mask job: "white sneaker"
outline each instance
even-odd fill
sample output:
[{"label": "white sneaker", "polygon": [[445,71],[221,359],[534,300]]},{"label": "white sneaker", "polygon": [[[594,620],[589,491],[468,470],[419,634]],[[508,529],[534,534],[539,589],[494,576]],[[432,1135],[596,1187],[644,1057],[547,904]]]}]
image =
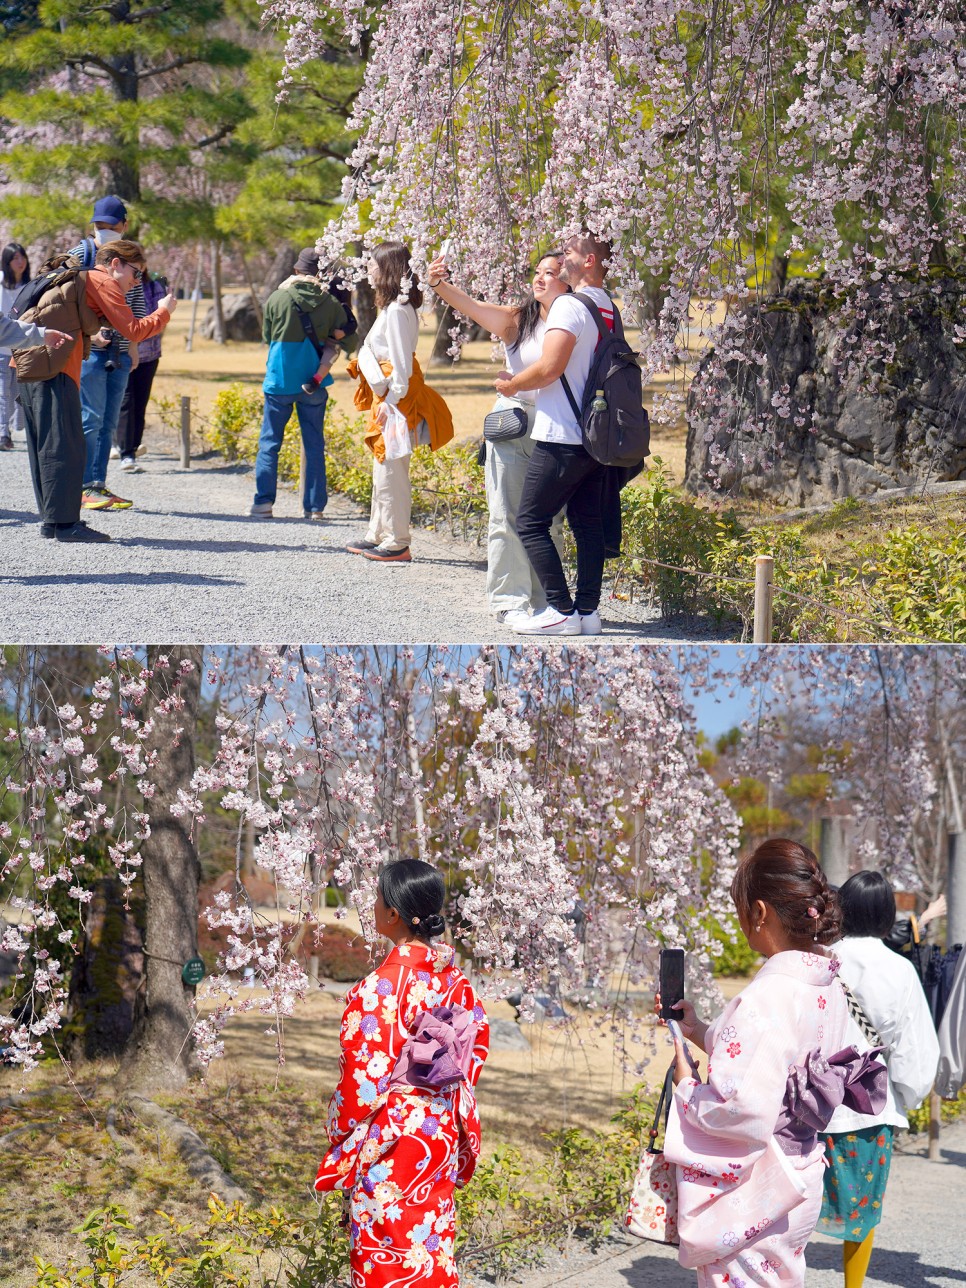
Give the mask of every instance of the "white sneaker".
[{"label": "white sneaker", "polygon": [[115,460],[120,458],[120,452],[118,448],[114,445],[112,445],[110,450],[109,457],[111,459],[115,459]]},{"label": "white sneaker", "polygon": [[120,461],[119,470],[126,472],[137,472],[137,467],[136,462],[134,457],[122,457]]},{"label": "white sneaker", "polygon": [[602,634],[602,624],[599,612],[594,610],[586,614],[578,614],[580,626],[580,634],[586,636],[594,636]]},{"label": "white sneaker", "polygon": [[136,450],[136,456],[139,457],[145,454],[148,450],[145,444],[142,443]]},{"label": "white sneaker", "polygon": [[525,609],[513,609],[501,611],[497,615],[497,622],[510,630],[516,630],[516,626],[521,623],[525,624],[530,622],[531,618],[531,614]]},{"label": "white sneaker", "polygon": [[545,636],[572,636],[581,634],[580,620],[576,612],[566,615],[549,606],[541,612],[514,623],[511,628],[518,634]]},{"label": "white sneaker", "polygon": [[273,510],[272,503],[253,503],[248,513],[252,517],[269,519],[273,517]]}]

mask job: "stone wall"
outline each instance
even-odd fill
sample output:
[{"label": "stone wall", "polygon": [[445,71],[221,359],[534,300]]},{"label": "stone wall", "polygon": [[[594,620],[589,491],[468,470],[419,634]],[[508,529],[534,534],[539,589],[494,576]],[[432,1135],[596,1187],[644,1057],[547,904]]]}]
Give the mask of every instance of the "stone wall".
[{"label": "stone wall", "polygon": [[[751,341],[769,356],[770,369],[762,388],[755,383],[758,373],[737,362],[725,363],[723,373],[710,355],[701,362],[689,392],[686,485],[692,491],[742,492],[799,506],[870,494],[880,489],[966,479],[966,347],[953,342],[954,324],[965,316],[959,284],[946,285],[938,298],[921,287],[918,295],[868,317],[897,347],[892,361],[879,364],[873,381],[856,373],[844,376],[831,357],[842,337],[834,316],[823,305],[820,284],[795,280],[752,324]],[[773,392],[787,384],[794,418],[777,422],[776,436],[763,455],[761,439],[734,427],[770,408]],[[716,468],[722,486],[715,490],[709,476],[719,452],[727,458]],[[806,414],[805,427],[792,423],[799,408]],[[711,422],[721,417],[724,424],[712,431]]]}]

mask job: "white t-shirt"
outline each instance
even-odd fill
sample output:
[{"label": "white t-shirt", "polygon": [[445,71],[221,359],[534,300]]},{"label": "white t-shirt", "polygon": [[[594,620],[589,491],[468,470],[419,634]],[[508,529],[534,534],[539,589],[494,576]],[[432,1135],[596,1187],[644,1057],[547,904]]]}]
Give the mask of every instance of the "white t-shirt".
[{"label": "white t-shirt", "polygon": [[[559,297],[550,305],[545,331],[558,330],[568,331],[576,337],[576,344],[564,372],[577,406],[581,405],[588,376],[599,334],[593,317],[583,302],[568,294]],[[532,436],[535,440],[577,446],[583,444],[582,431],[568,399],[561,380],[535,392],[536,414]],[[612,325],[615,306],[606,291],[598,287],[581,288],[581,293],[588,295],[602,312],[605,322]]]},{"label": "white t-shirt", "polygon": [[[504,344],[506,368],[512,375],[518,374],[538,360],[541,355],[546,327],[546,321],[541,316],[538,320],[532,333],[516,347]],[[535,403],[535,390],[524,390],[514,396],[521,402]]]}]

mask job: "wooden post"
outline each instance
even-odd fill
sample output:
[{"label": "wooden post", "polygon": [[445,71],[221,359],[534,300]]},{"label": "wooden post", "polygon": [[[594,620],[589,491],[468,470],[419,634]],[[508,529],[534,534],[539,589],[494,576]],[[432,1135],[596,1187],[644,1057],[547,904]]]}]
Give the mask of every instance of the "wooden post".
[{"label": "wooden post", "polygon": [[186,469],[190,467],[190,430],[191,416],[190,397],[183,395],[180,400],[181,414],[181,466]]},{"label": "wooden post", "polygon": [[755,559],[755,587],[753,633],[753,642],[757,644],[772,643],[773,625],[774,560],[771,556],[761,555]]},{"label": "wooden post", "polygon": [[929,1161],[940,1161],[940,1147],[941,1099],[935,1091],[931,1091],[929,1097],[928,1153]]}]

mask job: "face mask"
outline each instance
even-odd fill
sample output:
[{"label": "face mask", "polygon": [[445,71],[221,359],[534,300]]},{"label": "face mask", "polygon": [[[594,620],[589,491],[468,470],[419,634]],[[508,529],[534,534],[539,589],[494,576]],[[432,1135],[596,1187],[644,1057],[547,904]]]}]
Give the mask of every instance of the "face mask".
[{"label": "face mask", "polygon": [[121,234],[113,229],[95,229],[94,234],[95,244],[99,247],[121,238]]}]

